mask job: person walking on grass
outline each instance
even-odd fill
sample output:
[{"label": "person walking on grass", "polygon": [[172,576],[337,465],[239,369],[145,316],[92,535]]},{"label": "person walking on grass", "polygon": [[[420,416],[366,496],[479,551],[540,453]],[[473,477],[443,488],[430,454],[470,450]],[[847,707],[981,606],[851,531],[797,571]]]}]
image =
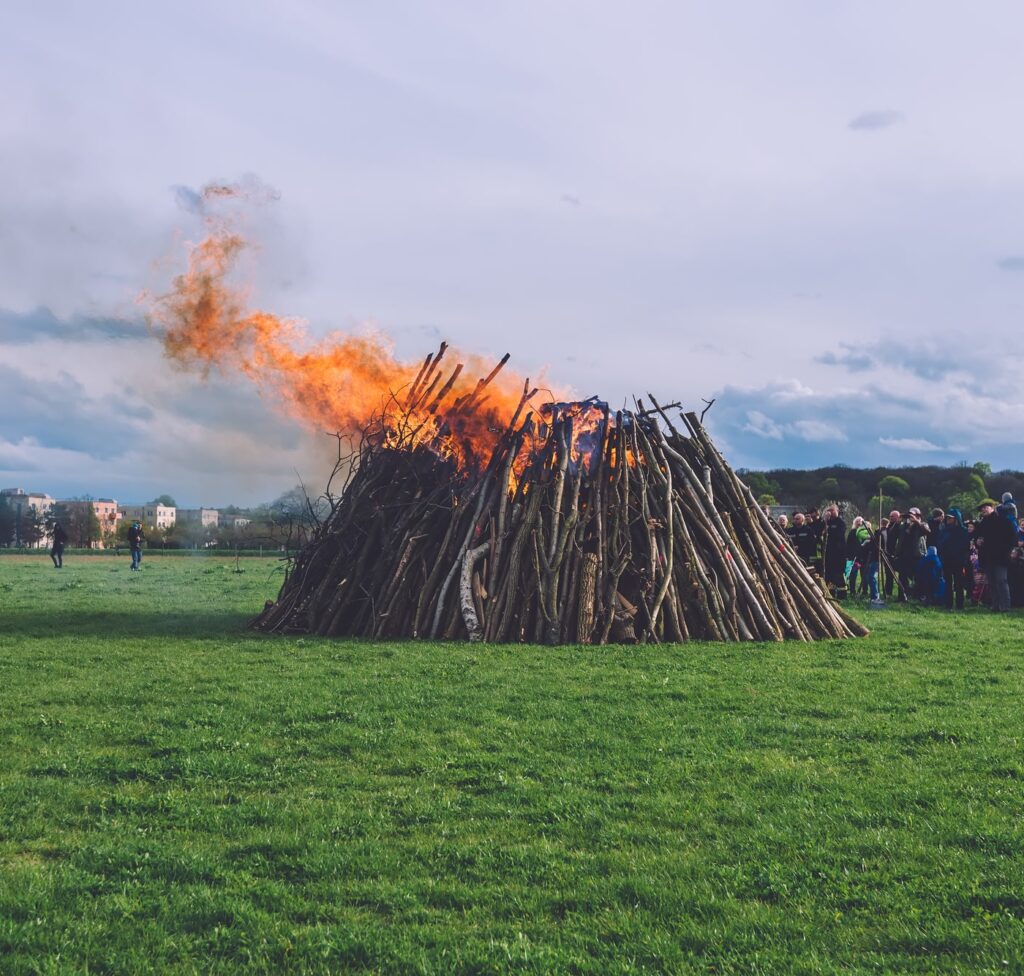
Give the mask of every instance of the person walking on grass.
[{"label": "person walking on grass", "polygon": [[63,554],[68,537],[66,531],[58,520],[53,523],[52,536],[52,546],[50,552],[51,558],[54,564],[55,568],[62,568],[63,562]]},{"label": "person walking on grass", "polygon": [[140,522],[136,519],[132,523],[128,531],[127,536],[131,554],[131,571],[139,571],[142,557],[142,546],[145,536]]}]

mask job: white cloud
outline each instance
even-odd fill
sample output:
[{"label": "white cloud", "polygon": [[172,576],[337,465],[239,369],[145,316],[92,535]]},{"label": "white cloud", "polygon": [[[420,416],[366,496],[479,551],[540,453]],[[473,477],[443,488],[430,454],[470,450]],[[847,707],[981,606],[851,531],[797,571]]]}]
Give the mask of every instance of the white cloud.
[{"label": "white cloud", "polygon": [[843,442],[848,440],[847,435],[838,427],[834,424],[818,420],[800,420],[791,424],[790,428],[796,436],[806,441],[813,442]]},{"label": "white cloud", "polygon": [[878,442],[883,445],[890,448],[915,452],[930,452],[948,450],[940,446],[925,438],[902,438],[880,437]]},{"label": "white cloud", "polygon": [[760,437],[775,440],[781,440],[783,436],[783,430],[768,417],[759,411],[748,411],[747,416],[747,422],[741,429],[754,434]]}]

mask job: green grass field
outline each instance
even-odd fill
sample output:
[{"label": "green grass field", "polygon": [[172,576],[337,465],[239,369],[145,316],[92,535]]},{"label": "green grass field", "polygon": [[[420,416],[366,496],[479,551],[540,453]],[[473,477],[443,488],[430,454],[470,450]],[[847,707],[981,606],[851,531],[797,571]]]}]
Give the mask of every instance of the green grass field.
[{"label": "green grass field", "polygon": [[147,558],[142,574],[128,573],[126,559],[73,557],[59,573],[43,557],[0,557],[0,973],[1018,973],[1024,970],[1024,763],[1022,618],[903,609],[864,614],[875,633],[863,641],[813,645],[560,648],[358,643],[254,636],[243,625],[280,583],[272,560],[208,558]]}]

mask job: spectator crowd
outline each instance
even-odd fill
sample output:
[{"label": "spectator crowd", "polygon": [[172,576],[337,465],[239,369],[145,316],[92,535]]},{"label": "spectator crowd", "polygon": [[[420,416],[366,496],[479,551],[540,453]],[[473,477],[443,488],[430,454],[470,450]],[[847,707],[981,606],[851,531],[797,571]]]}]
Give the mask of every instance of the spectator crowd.
[{"label": "spectator crowd", "polygon": [[968,604],[987,606],[1000,613],[1024,604],[1024,518],[1020,518],[1012,494],[1004,493],[999,504],[981,503],[975,518],[966,518],[958,508],[934,509],[927,519],[916,506],[903,513],[895,509],[876,526],[858,514],[849,528],[834,503],[820,513],[817,509],[794,513],[792,521],[784,514],[776,522],[801,560],[823,578],[831,593],[840,600],[850,596],[868,599],[876,606],[893,599],[961,610]]}]

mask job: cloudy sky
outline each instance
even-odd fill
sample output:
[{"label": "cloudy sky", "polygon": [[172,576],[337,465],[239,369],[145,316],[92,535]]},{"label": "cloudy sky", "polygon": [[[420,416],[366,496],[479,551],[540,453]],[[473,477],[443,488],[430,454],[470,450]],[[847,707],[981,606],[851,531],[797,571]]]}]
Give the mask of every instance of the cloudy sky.
[{"label": "cloudy sky", "polygon": [[181,265],[182,243],[203,233],[183,189],[253,173],[280,193],[259,217],[260,248],[249,269],[255,305],[306,319],[314,333],[374,326],[392,334],[399,353],[419,358],[442,338],[490,356],[509,351],[517,368],[616,402],[645,391],[692,406],[717,398],[707,419],[736,466],[989,461],[995,467],[1024,466],[1024,401],[1018,323],[1024,308],[1024,137],[1019,126],[1024,10],[1019,4],[754,2],[516,3],[106,3],[14,4],[5,14],[0,104],[0,483],[62,495],[111,495],[128,502],[168,491],[184,504],[248,503],[271,498],[301,475],[316,484],[329,451],[321,436],[299,430],[237,378],[194,376],[172,369],[139,318],[138,292],[159,289]]}]

